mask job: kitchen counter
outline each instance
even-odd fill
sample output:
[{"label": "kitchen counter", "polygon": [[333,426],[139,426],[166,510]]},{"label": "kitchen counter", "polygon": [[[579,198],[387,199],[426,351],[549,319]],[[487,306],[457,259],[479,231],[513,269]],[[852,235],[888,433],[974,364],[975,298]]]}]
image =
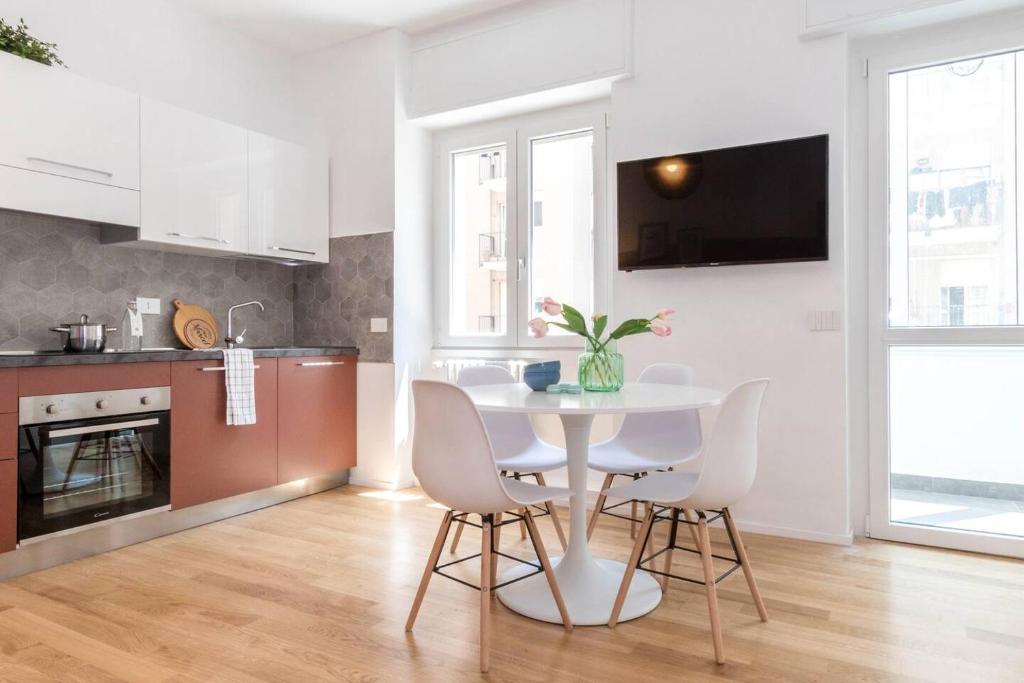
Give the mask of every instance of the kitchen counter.
[{"label": "kitchen counter", "polygon": [[[158,361],[177,361],[218,359],[222,357],[220,348],[201,350],[162,348],[133,352],[107,351],[100,353],[72,353],[60,351],[0,351],[0,368],[109,364]],[[251,347],[256,358],[269,358],[342,355],[358,355],[358,350],[354,347],[319,346],[281,346],[279,347]]]}]

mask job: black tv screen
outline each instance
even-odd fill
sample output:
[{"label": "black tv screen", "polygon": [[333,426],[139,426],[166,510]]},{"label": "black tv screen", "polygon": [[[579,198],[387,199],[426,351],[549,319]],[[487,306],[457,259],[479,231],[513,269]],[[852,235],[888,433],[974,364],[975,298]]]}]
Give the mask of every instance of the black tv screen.
[{"label": "black tv screen", "polygon": [[828,259],[828,135],[819,136],[617,163],[619,270],[823,260]]}]

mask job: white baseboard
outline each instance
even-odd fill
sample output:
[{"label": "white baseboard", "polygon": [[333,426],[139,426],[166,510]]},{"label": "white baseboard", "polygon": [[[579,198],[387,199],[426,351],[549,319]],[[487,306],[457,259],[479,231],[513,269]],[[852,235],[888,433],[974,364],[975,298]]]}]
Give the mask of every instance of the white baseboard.
[{"label": "white baseboard", "polygon": [[[758,534],[837,545],[847,546],[852,545],[854,536],[852,529],[844,534],[837,534],[804,529],[760,524],[736,518],[736,524],[740,530]],[[596,503],[597,492],[588,490],[587,501],[587,509],[592,510]],[[555,503],[560,507],[568,507],[568,500],[556,500]]]},{"label": "white baseboard", "polygon": [[740,530],[758,534],[796,539],[836,545],[848,546],[853,544],[852,529],[845,534],[836,534],[803,529],[765,525],[736,519],[736,524]]},{"label": "white baseboard", "polygon": [[349,472],[349,484],[362,487],[386,490],[399,490],[415,486],[416,482],[412,480],[408,481],[390,481],[380,480],[361,476],[357,467]]}]

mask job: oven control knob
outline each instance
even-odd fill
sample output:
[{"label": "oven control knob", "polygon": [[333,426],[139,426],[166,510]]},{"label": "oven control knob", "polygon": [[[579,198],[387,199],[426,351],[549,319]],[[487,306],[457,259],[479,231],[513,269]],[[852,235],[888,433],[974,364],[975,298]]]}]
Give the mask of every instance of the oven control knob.
[{"label": "oven control knob", "polygon": [[54,415],[58,414],[59,410],[58,406],[52,403],[45,406],[45,412],[50,415]]},{"label": "oven control knob", "polygon": [[147,395],[145,395],[140,398],[140,403],[143,405],[150,405],[152,402],[152,398]]},{"label": "oven control knob", "polygon": [[97,409],[101,410],[105,409],[109,407],[109,401],[106,399],[100,399],[95,404]]}]

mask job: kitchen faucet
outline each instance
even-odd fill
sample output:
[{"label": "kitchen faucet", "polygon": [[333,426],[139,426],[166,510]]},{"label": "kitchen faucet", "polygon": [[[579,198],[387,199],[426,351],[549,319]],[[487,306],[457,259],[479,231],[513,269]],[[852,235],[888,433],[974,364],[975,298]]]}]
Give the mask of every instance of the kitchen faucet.
[{"label": "kitchen faucet", "polygon": [[229,307],[227,317],[227,335],[225,339],[228,348],[234,348],[236,344],[240,344],[244,342],[244,335],[248,329],[246,328],[236,336],[233,335],[232,330],[233,325],[232,320],[233,312],[237,309],[250,306],[258,306],[261,311],[266,309],[260,301],[255,300]]}]

